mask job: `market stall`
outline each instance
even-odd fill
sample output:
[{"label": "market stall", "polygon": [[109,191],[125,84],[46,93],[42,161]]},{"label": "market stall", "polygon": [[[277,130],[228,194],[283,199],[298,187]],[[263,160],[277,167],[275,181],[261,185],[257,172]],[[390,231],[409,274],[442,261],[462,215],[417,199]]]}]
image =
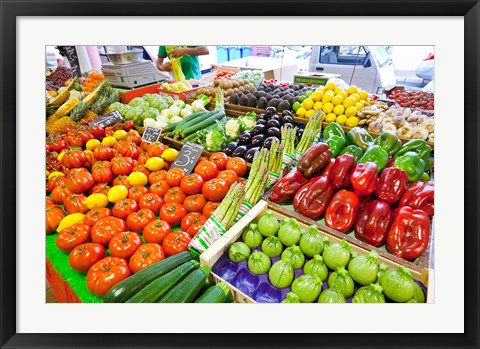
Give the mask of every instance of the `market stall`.
[{"label": "market stall", "polygon": [[[62,67],[47,77],[46,214],[46,252],[47,278],[60,302],[198,302],[341,303],[430,302],[433,298],[434,170],[434,131],[433,96],[412,96],[394,89],[385,96],[376,96],[331,78],[323,87],[266,79],[260,70],[215,71],[199,85],[183,80],[141,87],[127,92],[112,88],[101,73],[91,72],[87,77],[75,77]],[[412,104],[404,98],[416,99]]]}]

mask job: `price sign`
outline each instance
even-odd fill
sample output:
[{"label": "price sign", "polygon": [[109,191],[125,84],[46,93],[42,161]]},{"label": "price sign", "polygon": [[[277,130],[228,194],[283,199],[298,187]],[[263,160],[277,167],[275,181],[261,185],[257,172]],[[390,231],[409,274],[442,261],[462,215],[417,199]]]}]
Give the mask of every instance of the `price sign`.
[{"label": "price sign", "polygon": [[186,142],[180,151],[176,159],[172,164],[171,168],[181,168],[188,176],[192,172],[198,160],[202,154],[204,148],[196,143]]},{"label": "price sign", "polygon": [[99,126],[103,128],[124,120],[121,114],[118,110],[116,110],[112,112],[104,115],[93,120],[93,121],[89,122],[89,126],[91,127],[95,126]]},{"label": "price sign", "polygon": [[142,141],[149,143],[157,142],[160,136],[162,129],[149,126],[147,126],[144,130],[143,136],[142,137]]},{"label": "price sign", "polygon": [[65,56],[70,64],[71,69],[73,76],[80,76],[81,74],[80,65],[77,53],[75,46],[60,46],[58,47],[62,50],[60,54],[65,55]]}]

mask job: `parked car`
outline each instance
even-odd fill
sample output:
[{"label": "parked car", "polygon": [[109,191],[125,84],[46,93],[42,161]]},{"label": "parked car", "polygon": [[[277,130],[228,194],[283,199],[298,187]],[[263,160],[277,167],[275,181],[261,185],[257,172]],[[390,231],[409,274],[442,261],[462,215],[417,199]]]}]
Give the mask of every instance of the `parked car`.
[{"label": "parked car", "polygon": [[416,70],[416,75],[421,78],[425,80],[432,80],[432,79],[434,75],[434,68],[435,62],[433,53],[430,53],[422,60]]},{"label": "parked car", "polygon": [[309,71],[328,74],[341,74],[339,78],[345,81],[349,84],[354,84],[371,93],[382,93],[385,86],[396,86],[396,79],[392,60],[387,50],[388,46],[358,46],[313,46],[309,67]]}]

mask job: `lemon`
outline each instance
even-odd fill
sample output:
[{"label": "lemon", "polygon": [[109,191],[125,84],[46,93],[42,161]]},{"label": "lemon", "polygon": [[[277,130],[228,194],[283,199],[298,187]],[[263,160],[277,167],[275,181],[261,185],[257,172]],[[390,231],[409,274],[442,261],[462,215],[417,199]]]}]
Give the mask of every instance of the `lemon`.
[{"label": "lemon", "polygon": [[357,102],[355,105],[355,109],[356,107],[357,111],[361,110],[364,106],[365,101],[364,103],[364,101],[359,101],[361,102]]},{"label": "lemon", "polygon": [[314,103],[313,99],[309,98],[308,98],[304,100],[301,105],[302,107],[308,110],[308,109],[312,109],[314,104]]},{"label": "lemon", "polygon": [[359,118],[354,116],[350,117],[348,117],[346,121],[346,126],[351,127],[355,127],[357,126],[359,122]]},{"label": "lemon", "polygon": [[321,100],[323,96],[323,92],[318,90],[316,91],[311,95],[311,99],[315,102],[321,101]]},{"label": "lemon", "polygon": [[347,108],[346,107],[345,114],[348,118],[349,117],[355,116],[357,113],[357,109],[353,106],[351,106]]},{"label": "lemon", "polygon": [[66,175],[62,172],[58,171],[53,171],[55,172],[51,172],[48,176],[48,179],[50,179],[54,177],[62,177]]},{"label": "lemon", "polygon": [[125,140],[127,133],[125,130],[118,130],[114,132],[113,136],[117,141],[121,140]]},{"label": "lemon", "polygon": [[292,106],[293,111],[295,111],[296,112],[301,106],[300,102],[296,101]]},{"label": "lemon", "polygon": [[315,115],[316,110],[312,109],[310,109],[306,112],[305,117],[307,118],[311,117],[314,113]]},{"label": "lemon", "polygon": [[337,87],[335,83],[333,82],[327,82],[326,86],[325,87],[326,90],[335,90],[336,86]]},{"label": "lemon", "polygon": [[349,86],[346,92],[350,95],[354,93],[357,93],[358,92],[358,88],[354,85],[350,85],[352,86]]},{"label": "lemon", "polygon": [[351,97],[348,97],[344,100],[343,104],[345,108],[347,108],[355,105],[356,103],[356,102],[355,98]]},{"label": "lemon", "polygon": [[343,97],[339,95],[337,95],[333,97],[332,102],[334,106],[339,105],[341,105],[343,102]]},{"label": "lemon", "polygon": [[167,148],[162,154],[161,157],[165,160],[171,162],[175,161],[179,153],[176,149],[171,148]]},{"label": "lemon", "polygon": [[107,195],[100,193],[96,193],[92,194],[86,199],[83,202],[84,205],[91,210],[92,210],[96,208],[100,208],[107,207],[109,203],[107,196]]},{"label": "lemon", "polygon": [[95,139],[90,139],[86,144],[86,149],[92,151],[100,145],[102,143],[99,140]]},{"label": "lemon", "polygon": [[329,102],[324,104],[322,109],[325,114],[331,113],[333,111],[334,107],[335,106],[331,103]]},{"label": "lemon", "polygon": [[332,94],[327,94],[327,93],[322,97],[322,101],[324,104],[332,101],[333,97]]},{"label": "lemon", "polygon": [[358,93],[360,97],[360,99],[365,101],[366,100],[368,99],[368,94],[367,92],[362,90],[363,91],[359,91]]},{"label": "lemon", "polygon": [[327,114],[325,119],[326,121],[327,122],[332,123],[330,122],[335,122],[337,117],[334,113],[331,113]]},{"label": "lemon", "polygon": [[66,151],[64,150],[63,150],[58,154],[57,159],[58,161],[62,161],[61,160],[64,155]]},{"label": "lemon", "polygon": [[146,185],[148,182],[148,177],[142,172],[132,172],[127,178],[129,182],[130,185],[133,186],[137,185],[142,186]]},{"label": "lemon", "polygon": [[342,115],[344,114],[337,116],[336,121],[338,123],[341,125],[345,125],[347,119],[346,115]]},{"label": "lemon", "polygon": [[337,95],[342,97],[344,101],[348,96],[348,95],[346,91],[341,91],[337,93]]},{"label": "lemon", "polygon": [[345,90],[341,87],[336,87],[334,90],[335,94],[339,94],[341,92]]},{"label": "lemon", "polygon": [[299,97],[298,101],[301,103],[306,99],[307,99],[307,96],[305,95],[303,95]]},{"label": "lemon", "polygon": [[352,97],[356,100],[356,102],[360,101],[360,97],[358,93],[354,93],[349,96]]},{"label": "lemon", "polygon": [[84,222],[84,214],[80,213],[74,213],[64,217],[61,221],[57,229],[57,233],[58,232],[75,224]]},{"label": "lemon", "polygon": [[112,136],[109,136],[105,137],[102,141],[102,143],[108,145],[106,146],[112,147],[117,141],[118,140],[114,137]]},{"label": "lemon", "polygon": [[316,101],[313,107],[314,110],[321,110],[323,107],[323,103],[320,101],[317,102]]},{"label": "lemon", "polygon": [[344,114],[345,110],[344,106],[340,104],[341,105],[336,105],[333,110],[333,111],[335,115],[339,115]]},{"label": "lemon", "polygon": [[301,107],[296,111],[297,116],[301,117],[305,117],[305,115],[307,111],[305,108]]},{"label": "lemon", "polygon": [[151,171],[156,171],[160,170],[164,167],[165,163],[163,159],[160,157],[152,157],[148,159],[144,166],[146,168]]},{"label": "lemon", "polygon": [[108,193],[107,194],[108,201],[115,203],[118,201],[125,199],[128,195],[128,188],[122,185],[116,185],[109,189]]}]

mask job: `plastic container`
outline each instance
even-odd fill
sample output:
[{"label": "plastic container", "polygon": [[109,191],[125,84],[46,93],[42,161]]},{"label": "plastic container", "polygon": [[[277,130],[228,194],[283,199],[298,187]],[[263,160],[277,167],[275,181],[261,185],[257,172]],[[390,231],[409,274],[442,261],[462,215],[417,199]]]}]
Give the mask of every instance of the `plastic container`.
[{"label": "plastic container", "polygon": [[252,47],[244,46],[241,48],[241,52],[242,58],[245,57],[253,56],[252,55]]},{"label": "plastic container", "polygon": [[218,64],[229,61],[229,52],[226,46],[218,46],[217,49],[217,62]]},{"label": "plastic container", "polygon": [[241,48],[238,46],[231,46],[228,48],[229,56],[229,61],[238,59],[242,58]]}]

